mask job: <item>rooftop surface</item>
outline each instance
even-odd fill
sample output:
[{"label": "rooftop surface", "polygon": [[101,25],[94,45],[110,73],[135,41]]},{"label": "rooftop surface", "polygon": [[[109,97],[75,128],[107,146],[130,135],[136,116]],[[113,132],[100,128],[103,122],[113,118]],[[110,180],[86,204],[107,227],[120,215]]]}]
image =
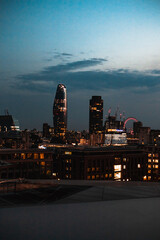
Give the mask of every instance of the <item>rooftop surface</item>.
[{"label": "rooftop surface", "polygon": [[3,192],[0,193],[0,232],[1,240],[18,239],[30,240],[50,239],[54,240],[93,239],[105,239],[109,240],[120,239],[133,240],[145,239],[160,240],[160,183],[138,182],[119,182],[97,181],[66,181],[44,180],[30,180],[29,184],[33,185],[24,190],[19,188],[15,194],[13,191]]}]

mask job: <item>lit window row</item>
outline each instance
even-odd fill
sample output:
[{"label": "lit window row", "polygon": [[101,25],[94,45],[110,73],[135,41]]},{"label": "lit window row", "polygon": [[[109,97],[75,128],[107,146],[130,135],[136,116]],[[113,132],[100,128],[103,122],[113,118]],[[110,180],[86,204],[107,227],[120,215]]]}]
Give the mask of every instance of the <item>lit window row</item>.
[{"label": "lit window row", "polygon": [[[153,159],[153,162],[158,163],[160,161],[157,159]],[[152,162],[152,158],[151,160],[149,157],[148,162]]]},{"label": "lit window row", "polygon": [[[34,159],[40,159],[38,158],[43,159],[44,159],[44,153],[39,153],[41,154],[35,153],[33,155]],[[32,153],[24,154],[26,153],[21,153],[21,157],[22,159],[31,158],[32,157]]]},{"label": "lit window row", "polygon": [[158,153],[148,153],[148,157],[158,157]]},{"label": "lit window row", "polygon": [[87,178],[88,180],[93,179],[91,180],[102,178],[103,180],[104,177],[107,178],[112,178],[112,174],[105,174],[105,176],[102,174],[103,175],[96,174],[98,175],[90,175],[92,176],[88,175]]},{"label": "lit window row", "polygon": [[157,164],[155,165],[148,164],[148,168],[152,168],[151,167],[158,169],[159,166]]}]

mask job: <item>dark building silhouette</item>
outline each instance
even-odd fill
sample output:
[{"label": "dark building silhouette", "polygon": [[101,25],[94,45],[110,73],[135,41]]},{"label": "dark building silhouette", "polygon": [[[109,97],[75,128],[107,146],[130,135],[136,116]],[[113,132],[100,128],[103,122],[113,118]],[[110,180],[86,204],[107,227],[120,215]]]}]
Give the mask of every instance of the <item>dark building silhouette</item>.
[{"label": "dark building silhouette", "polygon": [[142,122],[138,121],[139,122],[134,122],[133,124],[133,128],[134,134],[135,136],[139,136],[141,126],[142,128],[143,126]]},{"label": "dark building silhouette", "polygon": [[49,127],[48,123],[43,123],[43,137],[48,138],[50,137],[50,130],[49,132],[50,129],[50,125]]},{"label": "dark building silhouette", "polygon": [[19,131],[20,130],[18,121],[14,119],[13,119],[12,115],[1,115],[0,118],[0,132],[16,131]]},{"label": "dark building silhouette", "polygon": [[116,116],[108,116],[108,117],[105,122],[104,127],[106,132],[108,129],[123,129],[124,122],[116,119]]},{"label": "dark building silhouette", "polygon": [[89,115],[89,132],[90,134],[95,133],[101,133],[103,129],[103,101],[101,97],[102,96],[92,96],[92,99],[90,100]]},{"label": "dark building silhouette", "polygon": [[53,114],[54,132],[57,137],[59,137],[64,138],[65,136],[66,131],[67,127],[67,101],[66,88],[63,84],[59,84],[57,87],[56,95],[54,100],[53,109]]}]

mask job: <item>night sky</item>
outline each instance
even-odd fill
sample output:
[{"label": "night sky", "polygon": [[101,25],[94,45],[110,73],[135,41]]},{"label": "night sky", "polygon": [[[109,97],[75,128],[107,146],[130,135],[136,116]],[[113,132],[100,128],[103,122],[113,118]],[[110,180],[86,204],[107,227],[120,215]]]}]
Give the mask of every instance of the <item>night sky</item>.
[{"label": "night sky", "polygon": [[118,105],[121,112],[125,111],[126,117],[134,117],[143,122],[145,126],[150,126],[154,129],[160,128],[160,4],[159,0],[92,0],[0,0],[0,47],[1,51],[0,56],[0,114],[4,114],[4,109],[8,109],[9,113],[19,120],[21,129],[42,129],[42,124],[47,121],[52,127],[52,106],[55,95],[57,84],[62,83],[66,85],[68,97],[68,129],[79,130],[88,129],[89,121],[89,100],[92,95],[101,95],[104,101],[104,118],[111,106],[113,115]]}]

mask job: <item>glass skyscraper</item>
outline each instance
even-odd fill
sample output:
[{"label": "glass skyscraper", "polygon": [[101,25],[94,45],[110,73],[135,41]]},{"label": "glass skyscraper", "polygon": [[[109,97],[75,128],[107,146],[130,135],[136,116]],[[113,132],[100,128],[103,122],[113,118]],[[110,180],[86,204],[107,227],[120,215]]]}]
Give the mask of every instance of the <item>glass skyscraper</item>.
[{"label": "glass skyscraper", "polygon": [[67,98],[66,89],[65,85],[61,84],[60,83],[57,87],[57,89],[54,101],[53,108],[53,116],[54,132],[57,137],[59,137],[64,138],[65,136],[66,131],[67,127]]}]

